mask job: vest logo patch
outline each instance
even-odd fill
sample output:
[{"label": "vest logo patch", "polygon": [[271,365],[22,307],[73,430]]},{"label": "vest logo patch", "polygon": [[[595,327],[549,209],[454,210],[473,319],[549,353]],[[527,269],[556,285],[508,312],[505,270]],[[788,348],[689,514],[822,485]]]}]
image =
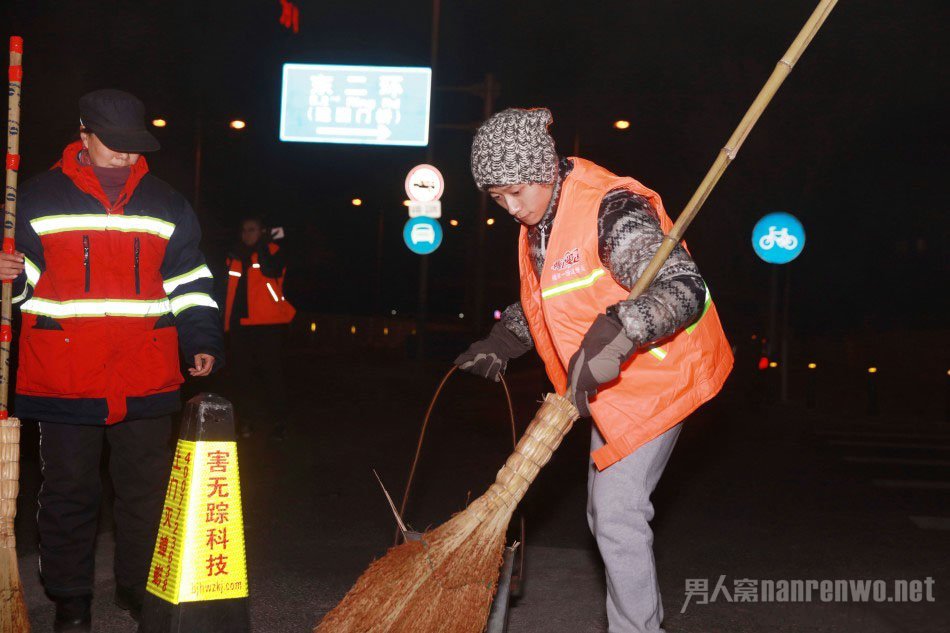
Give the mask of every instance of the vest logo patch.
[{"label": "vest logo patch", "polygon": [[579,250],[575,248],[568,251],[560,258],[552,264],[552,270],[558,272],[562,271],[574,264],[578,263],[580,259]]},{"label": "vest logo patch", "polygon": [[580,253],[578,248],[574,248],[567,251],[559,258],[553,262],[551,266],[552,274],[552,282],[568,278],[586,272],[587,268],[581,261]]}]

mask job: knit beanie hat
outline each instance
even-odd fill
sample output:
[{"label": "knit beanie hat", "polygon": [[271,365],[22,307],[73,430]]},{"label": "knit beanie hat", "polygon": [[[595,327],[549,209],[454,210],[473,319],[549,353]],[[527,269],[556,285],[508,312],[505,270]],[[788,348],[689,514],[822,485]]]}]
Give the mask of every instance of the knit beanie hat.
[{"label": "knit beanie hat", "polygon": [[539,183],[548,184],[556,182],[557,159],[553,137],[546,130],[553,121],[552,113],[546,108],[527,109],[511,108],[495,114],[478,128],[472,145],[471,162],[473,177],[479,189],[485,190],[489,187],[526,183]]}]

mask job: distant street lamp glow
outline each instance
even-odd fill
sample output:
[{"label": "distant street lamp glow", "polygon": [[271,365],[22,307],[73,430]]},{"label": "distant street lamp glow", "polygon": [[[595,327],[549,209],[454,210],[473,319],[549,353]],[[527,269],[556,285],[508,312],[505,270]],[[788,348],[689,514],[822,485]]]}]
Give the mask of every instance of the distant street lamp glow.
[{"label": "distant street lamp glow", "polygon": [[357,207],[362,205],[362,200],[359,198],[355,198],[350,201],[353,206],[357,206]]},{"label": "distant street lamp glow", "polygon": [[778,367],[778,363],[774,361],[769,362],[769,368],[774,368]]},{"label": "distant street lamp glow", "polygon": [[459,319],[464,319],[464,313],[459,313],[458,316]]},{"label": "distant street lamp glow", "polygon": [[817,364],[815,363],[810,363],[807,365],[808,369],[815,369],[817,368]]},{"label": "distant street lamp glow", "polygon": [[455,227],[459,226],[459,224],[458,220],[454,219],[453,219],[449,222],[451,226]]},{"label": "distant street lamp glow", "polygon": [[152,125],[157,128],[162,128],[166,127],[167,123],[167,121],[161,118],[157,118],[153,120],[152,121]]},{"label": "distant street lamp glow", "polygon": [[229,127],[235,130],[240,130],[245,129],[246,125],[245,121],[238,119],[230,121]]},{"label": "distant street lamp glow", "polygon": [[310,330],[311,332],[315,332],[317,328],[315,321],[310,324]]},{"label": "distant street lamp glow", "polygon": [[876,371],[878,371],[876,367],[869,367],[868,369],[868,373],[873,374],[878,372]]},{"label": "distant street lamp glow", "polygon": [[404,205],[402,206],[409,207],[410,205],[410,200],[404,200],[402,204]]},{"label": "distant street lamp glow", "polygon": [[488,218],[486,221],[487,226],[491,226],[495,223],[495,219],[493,218]]},{"label": "distant street lamp glow", "polygon": [[625,130],[629,128],[631,124],[628,120],[616,120],[613,125],[616,129],[621,130]]}]

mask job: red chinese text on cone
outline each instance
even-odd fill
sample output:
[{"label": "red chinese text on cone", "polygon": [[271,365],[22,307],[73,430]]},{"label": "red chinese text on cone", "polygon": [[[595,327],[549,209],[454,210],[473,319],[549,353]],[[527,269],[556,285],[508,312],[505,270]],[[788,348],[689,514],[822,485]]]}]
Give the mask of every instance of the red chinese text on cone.
[{"label": "red chinese text on cone", "polygon": [[178,440],[147,584],[148,592],[172,604],[248,597],[246,561],[237,449],[234,441],[194,441]]}]

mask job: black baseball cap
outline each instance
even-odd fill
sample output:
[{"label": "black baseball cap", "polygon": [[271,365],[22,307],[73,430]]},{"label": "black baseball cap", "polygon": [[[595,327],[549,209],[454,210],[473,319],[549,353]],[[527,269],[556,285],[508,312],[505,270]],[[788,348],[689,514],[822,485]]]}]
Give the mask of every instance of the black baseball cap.
[{"label": "black baseball cap", "polygon": [[160,150],[160,142],[145,128],[145,108],[143,102],[130,93],[115,89],[101,89],[83,95],[79,100],[80,124],[88,131],[93,133],[110,149],[117,152],[143,153]]}]

